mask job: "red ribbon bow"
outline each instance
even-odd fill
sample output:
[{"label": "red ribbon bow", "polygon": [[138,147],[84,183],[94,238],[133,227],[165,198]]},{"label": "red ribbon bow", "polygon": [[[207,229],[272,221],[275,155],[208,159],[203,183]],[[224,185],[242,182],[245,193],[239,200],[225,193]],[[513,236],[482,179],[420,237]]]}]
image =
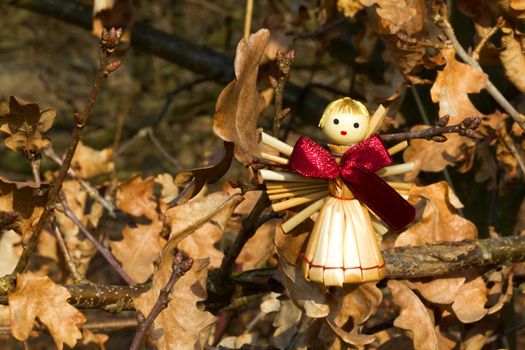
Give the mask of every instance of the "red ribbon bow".
[{"label": "red ribbon bow", "polygon": [[327,179],[336,179],[340,174],[347,187],[352,191],[356,198],[364,203],[375,213],[394,231],[400,231],[415,218],[415,208],[409,203],[374,172],[390,164],[392,160],[378,134],[374,135],[350,148],[344,153],[338,165],[333,156],[314,141],[306,137],[300,137],[296,144],[290,157],[289,166],[303,176]]}]

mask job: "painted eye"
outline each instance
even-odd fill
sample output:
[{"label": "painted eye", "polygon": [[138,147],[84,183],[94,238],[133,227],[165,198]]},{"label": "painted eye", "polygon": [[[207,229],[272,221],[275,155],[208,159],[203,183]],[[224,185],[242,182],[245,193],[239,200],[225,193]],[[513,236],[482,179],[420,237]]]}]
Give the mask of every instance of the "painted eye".
[{"label": "painted eye", "polygon": [[353,124],[354,128],[359,128],[359,123],[355,123]]},{"label": "painted eye", "polygon": [[339,124],[339,118],[338,120],[337,118],[333,120],[333,122],[335,125]]}]

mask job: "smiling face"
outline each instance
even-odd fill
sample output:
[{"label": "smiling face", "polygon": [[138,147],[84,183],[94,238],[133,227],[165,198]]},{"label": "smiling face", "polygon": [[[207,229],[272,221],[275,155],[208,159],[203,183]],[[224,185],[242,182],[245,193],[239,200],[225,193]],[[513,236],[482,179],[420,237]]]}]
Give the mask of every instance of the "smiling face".
[{"label": "smiling face", "polygon": [[328,116],[323,127],[323,131],[330,141],[339,145],[351,145],[362,141],[366,136],[369,125],[369,118],[367,115],[359,114],[346,114],[342,113]]},{"label": "smiling face", "polygon": [[332,102],[327,107],[320,122],[320,126],[330,142],[339,145],[353,145],[365,139],[369,128],[369,117],[368,112],[365,106],[359,102],[346,97]]}]

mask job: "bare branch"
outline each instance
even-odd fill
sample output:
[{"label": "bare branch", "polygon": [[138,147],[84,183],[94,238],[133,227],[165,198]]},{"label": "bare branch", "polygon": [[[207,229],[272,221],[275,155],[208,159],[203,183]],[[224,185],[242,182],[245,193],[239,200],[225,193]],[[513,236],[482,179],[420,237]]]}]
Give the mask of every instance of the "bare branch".
[{"label": "bare branch", "polygon": [[152,324],[161,311],[168,307],[169,299],[169,295],[175,284],[181,276],[183,276],[186,272],[190,270],[193,264],[193,259],[184,257],[182,253],[173,251],[174,257],[172,267],[172,273],[165,287],[161,289],[157,300],[147,317],[141,323],[140,319],[144,316],[139,312],[139,326],[129,350],[137,350],[139,349],[146,334]]},{"label": "bare branch", "polygon": [[66,264],[69,270],[75,284],[79,283],[84,280],[82,276],[78,270],[77,265],[70,255],[63,237],[57,225],[53,223],[53,231],[57,240],[58,244],[64,258]]}]

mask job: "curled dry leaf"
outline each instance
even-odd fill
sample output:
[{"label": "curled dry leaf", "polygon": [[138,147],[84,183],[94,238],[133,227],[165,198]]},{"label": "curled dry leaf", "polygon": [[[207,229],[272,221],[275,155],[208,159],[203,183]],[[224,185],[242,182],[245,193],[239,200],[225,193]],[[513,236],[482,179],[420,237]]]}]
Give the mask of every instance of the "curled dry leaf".
[{"label": "curled dry leaf", "polygon": [[48,186],[43,185],[39,188],[35,188],[35,184],[26,182],[16,182],[10,181],[0,176],[0,212],[7,212],[12,213],[15,217],[10,227],[14,229],[17,233],[22,234],[29,232],[32,226],[37,220],[41,214],[44,206],[47,200],[48,192]]},{"label": "curled dry leaf", "polygon": [[9,135],[4,141],[4,145],[14,151],[22,151],[25,153],[33,153],[47,145],[51,141],[45,136],[45,132],[50,129],[56,116],[56,111],[52,109],[41,111],[36,103],[30,103],[18,98],[11,96],[9,102],[2,102],[0,106],[0,130]]},{"label": "curled dry leaf", "polygon": [[410,195],[424,200],[425,204],[421,219],[411,226],[405,231],[399,235],[395,242],[395,246],[416,246],[431,242],[440,241],[459,241],[465,239],[473,239],[477,238],[477,228],[473,223],[457,214],[457,208],[461,208],[462,204],[449,187],[446,182],[442,181],[423,187],[413,187],[410,191]]},{"label": "curled dry leaf", "polygon": [[209,165],[202,167],[193,169],[179,173],[176,177],[176,183],[180,186],[188,185],[192,181],[194,181],[194,187],[191,196],[192,197],[198,194],[205,185],[209,183],[215,183],[220,180],[225,173],[229,170],[233,156],[234,150],[234,143],[225,141],[223,150],[215,154]]},{"label": "curled dry leaf", "polygon": [[427,309],[423,303],[419,298],[407,285],[405,281],[389,280],[387,284],[392,293],[394,303],[400,307],[400,314],[394,321],[394,326],[410,331],[409,335],[413,339],[414,349],[419,350],[439,350],[438,339],[434,325],[434,319],[431,311]]},{"label": "curled dry leaf", "polygon": [[516,39],[514,31],[510,28],[507,27],[502,29],[501,43],[504,49],[499,52],[499,56],[506,76],[514,85],[517,88],[523,93],[525,93],[525,56],[520,42]]},{"label": "curled dry leaf", "polygon": [[163,225],[162,221],[155,221],[148,225],[138,225],[135,227],[125,226],[123,233],[123,239],[119,241],[110,241],[110,246],[113,254],[117,260],[121,263],[123,268],[135,282],[142,283],[147,281],[154,271],[154,262],[158,259],[160,252],[166,241],[161,236]]},{"label": "curled dry leaf", "polygon": [[326,297],[323,287],[319,284],[309,282],[303,277],[303,273],[300,269],[281,258],[279,261],[278,270],[287,293],[290,298],[300,309],[304,311],[307,316],[313,318],[322,318],[328,316],[330,311],[329,307],[329,303]]},{"label": "curled dry leaf", "polygon": [[[441,51],[446,60],[445,68],[437,74],[437,78],[431,90],[431,97],[434,102],[439,102],[439,115],[449,115],[449,125],[457,124],[468,117],[476,116],[483,117],[482,113],[477,110],[470,100],[468,94],[478,93],[486,86],[488,79],[486,74],[466,64],[460,62],[455,59],[455,50],[446,48]],[[435,172],[443,170],[447,165],[466,163],[460,170],[465,171],[469,170],[472,164],[473,150],[475,146],[474,141],[467,137],[454,134],[449,134],[447,142],[440,143],[419,139],[411,140],[409,146],[404,153],[404,161],[415,163],[414,171],[409,175],[409,179],[415,178],[420,171],[426,171]],[[428,127],[419,125],[412,128],[412,130],[419,130]]]},{"label": "curled dry leaf", "polygon": [[70,347],[74,347],[78,339],[82,337],[79,326],[86,321],[85,316],[79,311],[68,303],[67,301],[71,296],[67,289],[54,283],[49,277],[45,276],[41,277],[28,273],[22,275],[18,274],[15,290],[8,295],[8,299],[10,311],[10,321],[12,334],[17,339],[23,341],[27,339],[33,327],[37,317],[46,326],[56,345],[59,350],[63,349],[63,343],[65,343]]},{"label": "curled dry leaf", "polygon": [[468,276],[472,279],[462,285],[455,296],[455,300],[452,305],[452,309],[459,320],[464,323],[472,323],[478,321],[488,313],[488,309],[484,307],[487,301],[487,297],[488,291],[481,276],[476,277],[473,273],[473,276]]},{"label": "curled dry leaf", "polygon": [[77,149],[72,160],[71,165],[77,175],[82,178],[87,179],[95,177],[99,175],[113,172],[115,169],[115,164],[111,161],[113,152],[111,148],[107,148],[99,151],[91,148],[85,145],[81,142],[78,143]]},{"label": "curled dry leaf", "polygon": [[[209,259],[195,259],[192,268],[183,275],[175,284],[172,291],[170,301],[167,308],[163,310],[155,320],[150,330],[150,338],[159,350],[178,349],[203,349],[216,318],[209,312],[200,310],[197,306],[197,302],[207,299],[206,285],[209,263]],[[157,270],[154,274],[152,288],[133,300],[135,308],[147,316],[158,298],[161,289],[165,287],[172,273],[172,267],[173,255],[171,251],[166,251]]]},{"label": "curled dry leaf", "polygon": [[257,129],[257,121],[261,112],[265,105],[265,100],[257,90],[256,85],[259,65],[264,54],[270,35],[268,29],[262,29],[249,36],[248,42],[241,40],[238,45],[234,64],[236,79],[226,86],[218,97],[214,119],[214,131],[221,139],[235,143],[234,154],[237,160],[248,165],[254,157],[260,157],[259,133]]},{"label": "curled dry leaf", "polygon": [[241,195],[237,194],[230,195],[225,192],[216,192],[207,196],[194,199],[185,204],[168,209],[165,214],[169,222],[171,231],[168,243],[163,250],[166,251],[171,250],[177,246],[180,241],[211,220],[213,224],[217,226],[223,231],[227,223],[236,207],[244,199]]},{"label": "curled dry leaf", "polygon": [[116,198],[118,208],[127,213],[137,217],[143,216],[150,220],[156,220],[158,217],[157,208],[157,204],[153,197],[153,186],[155,181],[155,177],[148,177],[144,179],[137,175],[121,184],[118,190]]}]

